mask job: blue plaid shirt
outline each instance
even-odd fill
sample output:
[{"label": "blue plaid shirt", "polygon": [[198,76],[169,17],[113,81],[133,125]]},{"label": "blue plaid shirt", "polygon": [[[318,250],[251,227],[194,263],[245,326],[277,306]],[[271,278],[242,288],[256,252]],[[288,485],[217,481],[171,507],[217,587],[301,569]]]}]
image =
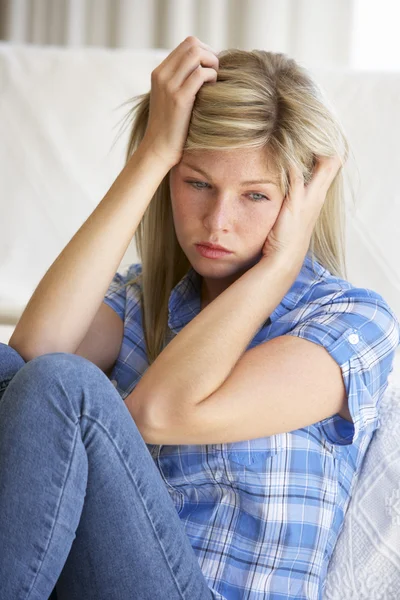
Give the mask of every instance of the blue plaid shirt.
[{"label": "blue plaid shirt", "polygon": [[[341,368],[348,397],[349,408],[354,424],[336,414],[306,427],[257,439],[232,443],[197,445],[147,445],[173,501],[215,600],[245,600],[322,599],[328,564],[344,522],[344,517],[369,443],[380,423],[379,405],[387,385],[400,335],[400,323],[382,296],[372,290],[355,287],[346,280],[334,276],[315,260],[313,270],[311,258],[307,255],[296,281],[249,344],[248,349],[281,335],[299,336],[325,347]],[[116,273],[104,301],[116,311],[124,322],[124,337],[119,356],[110,377],[123,399],[131,392],[148,366],[143,333],[139,295],[141,281],[118,290],[119,285],[141,273],[141,264],[131,264],[123,274]],[[200,311],[200,276],[192,267],[172,291],[169,299],[168,342]]]}]

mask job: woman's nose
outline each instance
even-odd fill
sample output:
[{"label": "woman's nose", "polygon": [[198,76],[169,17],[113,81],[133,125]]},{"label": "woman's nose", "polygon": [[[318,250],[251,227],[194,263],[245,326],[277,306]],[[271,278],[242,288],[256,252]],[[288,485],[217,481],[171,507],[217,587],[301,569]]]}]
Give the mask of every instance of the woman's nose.
[{"label": "woman's nose", "polygon": [[210,230],[217,229],[226,229],[230,227],[233,216],[233,202],[231,198],[226,195],[224,196],[215,197],[208,203],[204,220]]}]

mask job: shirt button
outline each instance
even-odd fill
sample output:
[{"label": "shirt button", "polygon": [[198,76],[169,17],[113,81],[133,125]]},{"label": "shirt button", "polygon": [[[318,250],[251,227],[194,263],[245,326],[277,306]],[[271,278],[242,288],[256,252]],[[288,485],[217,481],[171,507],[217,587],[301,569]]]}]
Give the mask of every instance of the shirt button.
[{"label": "shirt button", "polygon": [[351,334],[348,338],[349,342],[352,344],[357,344],[359,341],[359,336],[356,334]]},{"label": "shirt button", "polygon": [[117,381],[113,379],[112,381],[111,379],[111,383],[115,386],[113,387],[117,387]]}]

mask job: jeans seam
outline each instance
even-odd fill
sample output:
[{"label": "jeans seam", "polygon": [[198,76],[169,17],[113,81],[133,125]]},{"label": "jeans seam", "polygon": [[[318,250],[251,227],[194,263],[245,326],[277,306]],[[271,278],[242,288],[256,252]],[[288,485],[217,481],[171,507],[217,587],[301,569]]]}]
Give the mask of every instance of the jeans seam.
[{"label": "jeans seam", "polygon": [[183,593],[180,588],[179,584],[173,571],[170,564],[163,545],[158,535],[152,519],[143,500],[139,487],[132,474],[130,470],[127,466],[125,462],[124,458],[120,450],[116,444],[114,439],[104,425],[96,419],[84,413],[79,416],[84,417],[93,422],[97,424],[107,435],[117,452],[130,478],[134,484],[139,494],[140,499],[154,531],[156,538],[159,542],[164,557],[167,565],[173,577],[178,592],[181,594],[182,600],[185,600]]},{"label": "jeans seam", "polygon": [[45,549],[43,558],[39,567],[37,571],[36,576],[33,581],[30,589],[28,593],[27,600],[28,600],[31,595],[34,585],[40,572],[50,544],[54,534],[55,525],[59,514],[61,502],[65,489],[65,485],[68,479],[70,473],[72,461],[72,457],[75,449],[78,437],[78,427],[76,427],[75,434],[74,442],[73,443],[71,455],[71,459],[69,463],[61,494],[60,494],[57,508],[53,526],[48,542],[46,549]]}]

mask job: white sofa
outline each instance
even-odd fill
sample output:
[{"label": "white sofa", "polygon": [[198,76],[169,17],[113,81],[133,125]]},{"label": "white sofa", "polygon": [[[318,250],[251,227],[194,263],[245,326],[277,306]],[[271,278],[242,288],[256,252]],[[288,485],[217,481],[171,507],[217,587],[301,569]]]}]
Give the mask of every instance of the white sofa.
[{"label": "white sofa", "polygon": [[[7,343],[23,309],[45,272],[104,195],[123,166],[128,130],[118,137],[127,106],[120,105],[129,98],[150,88],[150,71],[168,54],[167,50],[138,50],[17,45],[2,42],[0,46],[0,200],[2,227],[0,242],[0,341]],[[354,155],[349,165],[349,174],[356,177],[357,208],[353,208],[348,194],[348,228],[347,232],[348,278],[352,283],[373,289],[380,293],[400,317],[400,193],[398,179],[400,124],[398,109],[400,97],[400,72],[359,72],[341,69],[311,69],[339,116],[348,134]],[[397,598],[400,581],[400,354],[399,348],[384,401],[381,427],[371,445],[329,569],[324,600]],[[133,242],[120,263],[120,269],[138,260]]]}]

